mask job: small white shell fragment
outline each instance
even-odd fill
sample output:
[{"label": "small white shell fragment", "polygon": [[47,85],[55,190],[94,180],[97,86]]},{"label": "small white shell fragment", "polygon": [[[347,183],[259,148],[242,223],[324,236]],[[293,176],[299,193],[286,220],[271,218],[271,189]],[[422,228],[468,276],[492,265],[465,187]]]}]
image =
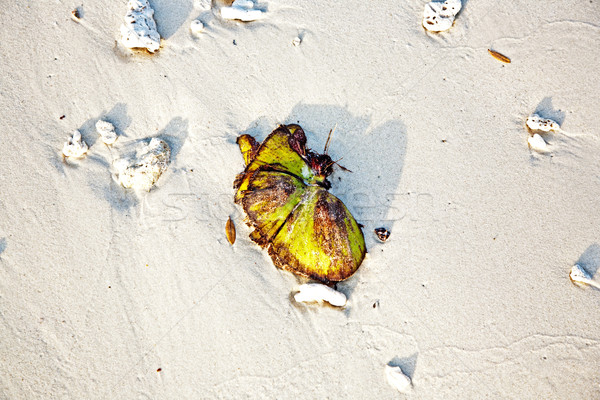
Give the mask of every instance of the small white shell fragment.
[{"label": "small white shell fragment", "polygon": [[410,390],[411,386],[411,379],[403,373],[400,367],[387,365],[385,367],[385,375],[389,384],[400,392],[405,393]]},{"label": "small white shell fragment", "polygon": [[103,142],[108,145],[113,144],[117,140],[118,136],[113,125],[110,122],[102,120],[98,120],[95,126],[97,131],[101,136]]},{"label": "small white shell fragment", "polygon": [[201,21],[196,19],[191,22],[190,27],[192,33],[197,34],[202,33],[204,30],[204,25]]},{"label": "small white shell fragment", "polygon": [[560,132],[561,130],[560,125],[556,122],[550,119],[545,119],[536,114],[532,114],[527,120],[526,125],[533,131],[540,131],[547,132],[551,131]]},{"label": "small white shell fragment", "polygon": [[254,9],[254,2],[250,0],[235,0],[230,7],[223,7],[220,9],[221,17],[225,19],[232,20],[239,20],[247,22],[262,19],[266,17],[266,12],[258,9]]},{"label": "small white shell fragment", "polygon": [[539,152],[543,152],[547,151],[547,144],[544,140],[540,135],[536,133],[532,136],[529,136],[528,141],[529,146],[533,149]]},{"label": "small white shell fragment", "polygon": [[600,284],[592,280],[592,278],[582,267],[577,264],[575,264],[572,268],[570,272],[570,278],[572,282],[579,286],[586,284],[600,289]]},{"label": "small white shell fragment", "polygon": [[87,153],[88,149],[88,145],[82,139],[81,134],[77,129],[72,134],[72,135],[64,145],[62,152],[66,157],[81,158]]},{"label": "small white shell fragment", "polygon": [[444,2],[431,2],[425,5],[422,25],[426,30],[434,32],[439,32],[447,30],[451,28],[455,18],[456,14],[461,10],[462,4],[460,0],[447,0]]},{"label": "small white shell fragment", "polygon": [[153,16],[154,12],[147,0],[128,0],[128,7],[129,9],[120,28],[121,38],[121,43],[126,47],[131,49],[136,48],[146,48],[151,54],[160,48],[160,36],[157,30]]},{"label": "small white shell fragment", "polygon": [[148,191],[152,188],[161,175],[168,167],[170,160],[170,149],[167,143],[157,138],[153,138],[148,145],[144,145],[138,149],[134,160],[124,158],[116,160],[113,164],[115,170],[114,177],[116,181],[126,188],[131,188]]},{"label": "small white shell fragment", "polygon": [[298,302],[319,302],[326,301],[334,306],[343,307],[347,301],[345,294],[337,291],[325,285],[318,283],[311,283],[307,284],[304,284],[299,287],[299,292],[294,295],[294,299]]},{"label": "small white shell fragment", "polygon": [[300,37],[295,37],[297,38],[294,38],[292,42],[294,46],[298,46],[300,45],[302,41]]}]

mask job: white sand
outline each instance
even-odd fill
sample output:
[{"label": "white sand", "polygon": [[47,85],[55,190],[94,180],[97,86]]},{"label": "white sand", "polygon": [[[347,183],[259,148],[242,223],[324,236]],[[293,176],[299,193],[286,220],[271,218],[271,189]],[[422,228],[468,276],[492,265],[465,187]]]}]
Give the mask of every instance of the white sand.
[{"label": "white sand", "polygon": [[[402,395],[385,381],[384,365],[398,365],[413,382],[409,398],[437,399],[519,398],[599,398],[600,290],[573,285],[568,274],[576,262],[597,280],[600,263],[600,119],[598,95],[600,68],[598,2],[554,2],[548,7],[523,2],[467,1],[449,32],[430,34],[421,25],[425,2],[348,2],[338,7],[315,1],[268,1],[268,18],[250,23],[226,21],[206,8],[210,1],[151,1],[163,47],[154,55],[132,52],[117,44],[126,2],[103,0],[83,3],[79,22],[70,19],[77,2],[6,2],[0,15],[1,198],[0,205],[0,397],[14,399],[181,399],[186,398],[395,399]],[[329,129],[338,124],[329,152],[354,173],[335,172],[332,188],[364,226],[369,255],[355,276],[337,286],[351,301],[344,309],[294,304],[291,292],[302,281],[274,267],[267,255],[246,237],[249,233],[233,200],[232,182],[244,165],[234,140],[242,131],[262,139],[279,123],[299,122],[307,131],[309,147],[322,150]],[[160,137],[172,147],[171,165],[151,191],[139,197],[111,180],[110,164],[123,147],[149,137]],[[528,149],[526,119],[533,113],[557,121],[566,132],[587,135],[572,137],[550,132],[551,153],[541,154]],[[90,147],[86,158],[65,165],[60,155],[64,140],[76,128]],[[104,146],[94,127],[99,118],[113,123],[119,138],[112,147]],[[224,226],[232,214],[239,234],[234,247],[226,241]],[[384,225],[393,233],[386,243],[377,242],[372,229]],[[197,18],[206,26],[202,35],[192,35],[189,24]],[[513,61],[505,65],[487,54],[492,47]]]}]

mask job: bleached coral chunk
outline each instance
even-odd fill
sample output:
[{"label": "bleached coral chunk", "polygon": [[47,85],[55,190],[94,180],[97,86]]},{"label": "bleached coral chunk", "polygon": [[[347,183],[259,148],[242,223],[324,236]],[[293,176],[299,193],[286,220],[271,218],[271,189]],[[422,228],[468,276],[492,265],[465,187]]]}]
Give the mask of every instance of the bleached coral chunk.
[{"label": "bleached coral chunk", "polygon": [[88,145],[82,140],[81,133],[77,130],[75,130],[72,135],[64,145],[62,152],[66,157],[81,158],[87,153],[88,149]]},{"label": "bleached coral chunk", "polygon": [[460,11],[462,4],[460,0],[447,0],[444,2],[431,2],[425,5],[423,16],[423,26],[426,30],[434,32],[441,32],[450,29],[454,21],[456,14]]},{"label": "bleached coral chunk", "polygon": [[99,120],[95,125],[97,131],[101,136],[103,142],[108,145],[113,144],[117,140],[118,136],[113,125],[107,121]]},{"label": "bleached coral chunk", "polygon": [[594,287],[600,289],[600,283],[596,282],[592,280],[592,276],[588,273],[579,265],[575,264],[572,268],[570,272],[570,278],[572,282],[579,286],[582,286],[586,284]]},{"label": "bleached coral chunk", "polygon": [[298,302],[320,302],[325,301],[334,306],[341,307],[345,305],[347,300],[345,295],[325,285],[317,283],[302,284],[299,289],[299,292],[294,295],[294,299]]},{"label": "bleached coral chunk", "polygon": [[259,9],[254,9],[254,2],[250,0],[235,0],[230,7],[223,7],[220,9],[221,17],[225,19],[232,20],[239,20],[247,22],[262,19],[266,17],[266,12]]},{"label": "bleached coral chunk", "polygon": [[400,392],[405,393],[410,390],[411,386],[411,379],[403,373],[400,367],[387,365],[385,367],[385,375],[389,384]]},{"label": "bleached coral chunk", "polygon": [[139,148],[134,159],[128,159],[124,158],[116,160],[113,164],[115,170],[114,177],[116,181],[126,188],[131,188],[148,191],[152,188],[162,174],[167,168],[170,162],[170,156],[171,152],[167,143],[157,138],[153,138],[150,143]]},{"label": "bleached coral chunk", "polygon": [[120,28],[121,36],[121,43],[128,48],[144,48],[152,53],[159,49],[160,45],[160,36],[158,32],[154,18],[153,19],[154,12],[147,0],[129,0],[128,5],[129,9]]},{"label": "bleached coral chunk", "polygon": [[545,119],[541,117],[537,114],[532,114],[527,120],[526,125],[533,131],[540,131],[547,132],[551,131],[560,132],[561,130],[560,126],[557,122],[550,119]]},{"label": "bleached coral chunk", "polygon": [[547,145],[543,138],[537,133],[532,136],[529,136],[528,141],[530,147],[535,150],[539,152],[543,152],[547,151]]},{"label": "bleached coral chunk", "polygon": [[201,21],[196,19],[197,20],[193,20],[190,25],[190,30],[193,32],[191,33],[197,34],[202,33],[204,30],[204,25]]}]

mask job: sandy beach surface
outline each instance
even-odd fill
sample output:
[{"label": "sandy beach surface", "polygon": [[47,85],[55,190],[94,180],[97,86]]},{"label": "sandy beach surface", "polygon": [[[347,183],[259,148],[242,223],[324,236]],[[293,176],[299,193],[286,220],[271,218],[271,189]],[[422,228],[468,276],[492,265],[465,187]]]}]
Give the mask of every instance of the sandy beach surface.
[{"label": "sandy beach surface", "polygon": [[[162,42],[155,55],[129,50],[118,43],[127,1],[45,1],[5,2],[0,13],[0,337],[0,399],[600,399],[600,289],[575,286],[569,279],[570,268],[577,262],[598,282],[600,263],[600,4],[599,0],[531,2],[465,1],[451,30],[433,35],[421,26],[426,1],[333,2],[270,0],[257,4],[267,12],[264,19],[246,23],[223,20],[210,0],[150,0]],[[337,124],[328,153],[353,173],[335,170],[330,192],[341,198],[364,228],[368,255],[357,273],[336,287],[350,299],[344,308],[294,302],[293,294],[305,280],[275,268],[267,253],[249,239],[242,210],[233,203],[233,179],[245,168],[235,138],[245,132],[262,141],[279,123],[299,123],[307,133],[309,147],[322,151],[329,131]],[[113,161],[156,136],[171,146],[171,163],[152,190],[138,194],[115,183]],[[559,122],[562,132],[543,135],[549,150],[543,154],[529,148],[525,121],[533,112]],[[76,128],[89,147],[86,158],[62,160],[62,146]],[[405,393],[399,392],[386,382],[385,365],[400,367],[413,383]],[[94,127],[99,118],[113,123],[119,138],[112,146],[104,145]],[[230,215],[237,229],[237,241],[231,247],[224,233]],[[380,243],[372,230],[384,226],[392,232],[389,241]],[[489,48],[511,58],[509,65],[489,55]],[[205,31],[194,35],[189,25],[199,18]],[[80,19],[71,17],[77,6]]]}]

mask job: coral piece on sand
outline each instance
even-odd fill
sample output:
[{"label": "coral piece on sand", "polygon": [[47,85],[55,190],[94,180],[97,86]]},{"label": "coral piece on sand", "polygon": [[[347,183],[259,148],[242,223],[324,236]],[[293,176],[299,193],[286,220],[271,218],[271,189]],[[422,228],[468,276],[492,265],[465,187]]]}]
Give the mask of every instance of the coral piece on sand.
[{"label": "coral piece on sand", "polygon": [[126,188],[132,188],[138,190],[150,191],[161,175],[167,168],[170,162],[170,156],[171,152],[167,143],[157,138],[153,138],[150,143],[139,148],[134,159],[123,158],[116,160],[113,164],[115,170],[114,177],[116,181]]},{"label": "coral piece on sand", "polygon": [[63,155],[67,157],[80,158],[86,155],[88,149],[88,145],[82,140],[81,133],[77,130],[75,130],[72,135],[64,145],[62,151]]},{"label": "coral piece on sand", "polygon": [[531,131],[535,131],[550,132],[550,131],[559,132],[561,131],[560,125],[555,121],[550,119],[546,119],[541,117],[537,114],[532,114],[527,120],[526,125]]},{"label": "coral piece on sand", "polygon": [[107,121],[99,120],[95,126],[97,131],[101,136],[103,142],[108,145],[113,144],[117,140],[118,136],[113,125]]},{"label": "coral piece on sand", "polygon": [[539,152],[543,152],[547,151],[547,144],[544,140],[540,135],[536,133],[528,138],[528,143],[531,148]]},{"label": "coral piece on sand", "polygon": [[254,2],[250,0],[235,0],[230,7],[223,7],[220,9],[221,17],[225,19],[232,20],[239,20],[247,22],[262,19],[266,17],[266,12],[262,10],[254,8]]},{"label": "coral piece on sand", "polygon": [[460,0],[447,0],[444,2],[431,2],[425,5],[422,24],[425,29],[432,32],[438,32],[445,31],[451,28],[455,19],[456,14],[460,11],[462,5]]},{"label": "coral piece on sand", "polygon": [[298,302],[320,302],[325,301],[334,306],[341,307],[345,305],[347,300],[345,295],[325,285],[318,283],[302,284],[299,289],[299,292],[294,295],[294,299]]},{"label": "coral piece on sand", "polygon": [[121,36],[121,43],[126,47],[132,49],[136,48],[145,49],[152,53],[158,50],[160,46],[160,36],[157,30],[156,24],[153,17],[154,12],[147,0],[128,0],[128,7],[129,9],[120,28]]},{"label": "coral piece on sand", "polygon": [[198,34],[202,33],[204,30],[204,25],[200,20],[196,19],[197,20],[193,20],[190,24],[190,29],[192,33],[197,35]]},{"label": "coral piece on sand", "polygon": [[570,278],[573,283],[580,286],[588,285],[600,289],[600,283],[596,282],[597,281],[592,280],[592,276],[579,265],[575,264],[572,268],[570,272]]},{"label": "coral piece on sand", "polygon": [[403,373],[400,367],[387,365],[385,367],[385,373],[387,380],[389,384],[400,392],[405,393],[410,390],[411,386],[411,379]]}]

